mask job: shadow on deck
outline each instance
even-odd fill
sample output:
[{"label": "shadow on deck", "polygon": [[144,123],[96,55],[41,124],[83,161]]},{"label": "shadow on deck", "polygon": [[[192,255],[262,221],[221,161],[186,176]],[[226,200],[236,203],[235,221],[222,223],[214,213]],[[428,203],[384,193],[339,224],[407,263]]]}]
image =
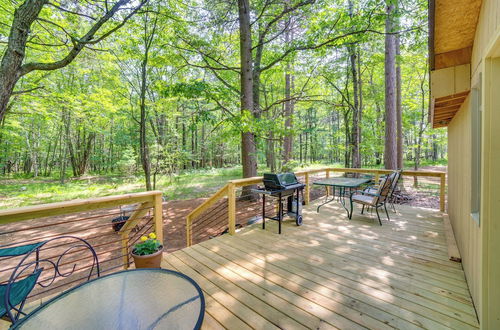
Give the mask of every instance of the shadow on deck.
[{"label": "shadow on deck", "polygon": [[224,235],[164,256],[164,267],[178,270],[193,278],[204,290],[207,304],[204,328],[257,329],[277,328],[296,329],[304,328],[377,329],[395,328],[406,329],[428,328],[433,329],[457,329],[478,328],[478,322],[461,265],[448,260],[442,217],[438,211],[400,206],[397,214],[390,212],[391,221],[383,220],[383,226],[379,226],[375,215],[362,214],[356,209],[352,220],[348,222],[345,210],[337,202],[326,205],[316,214],[317,201],[304,209],[304,225],[298,228],[293,220],[285,221],[282,235],[278,235],[276,222],[268,222],[264,231],[259,224],[244,228],[236,236]]}]

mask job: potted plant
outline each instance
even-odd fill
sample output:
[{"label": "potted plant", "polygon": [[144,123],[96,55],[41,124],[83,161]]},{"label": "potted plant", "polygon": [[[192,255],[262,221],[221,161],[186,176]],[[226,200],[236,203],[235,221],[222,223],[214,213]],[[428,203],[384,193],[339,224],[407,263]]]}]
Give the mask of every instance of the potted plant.
[{"label": "potted plant", "polygon": [[160,241],[156,239],[156,233],[151,233],[147,236],[142,236],[141,241],[135,245],[132,251],[132,255],[134,259],[135,267],[138,268],[160,268],[161,264],[162,257],[163,247]]}]

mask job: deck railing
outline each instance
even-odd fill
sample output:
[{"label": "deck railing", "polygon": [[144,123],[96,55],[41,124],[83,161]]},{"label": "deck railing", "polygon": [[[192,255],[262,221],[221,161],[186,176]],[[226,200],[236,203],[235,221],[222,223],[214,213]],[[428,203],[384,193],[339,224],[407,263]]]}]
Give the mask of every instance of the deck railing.
[{"label": "deck railing", "polygon": [[[45,241],[59,236],[73,236],[86,240],[95,250],[99,259],[101,274],[109,273],[129,268],[131,261],[131,248],[143,234],[154,231],[161,242],[163,242],[162,192],[158,191],[145,192],[55,203],[4,210],[0,211],[0,248],[8,248]],[[51,294],[58,288],[63,289],[81,279],[75,276],[70,283],[64,279],[59,283],[55,283],[45,289],[39,288],[33,291],[30,297],[42,298]],[[17,264],[16,258],[3,260],[0,272],[0,283],[4,283]],[[50,260],[56,260],[66,250],[65,243],[47,248],[44,257]],[[65,263],[70,264],[77,260],[82,260],[78,248],[65,255]],[[111,220],[116,218],[122,224],[121,228],[113,227]],[[75,263],[77,270],[88,268],[85,264],[80,265]],[[127,212],[128,220],[125,220],[123,207],[129,206]],[[50,277],[51,271],[47,269],[42,273]],[[38,280],[43,282],[43,277]]]},{"label": "deck railing", "polygon": [[[186,241],[188,246],[193,244],[193,232],[193,228],[201,228],[200,232],[206,233],[214,228],[214,234],[219,233],[226,228],[227,232],[232,235],[236,234],[238,207],[237,206],[239,199],[237,196],[238,189],[248,186],[262,184],[263,177],[252,177],[241,179],[231,180],[214,194],[190,213],[186,218]],[[389,174],[393,170],[377,169],[355,168],[322,168],[295,172],[296,176],[306,185],[304,191],[304,201],[307,206],[311,199],[311,186],[315,178],[322,176],[328,179],[332,173],[360,173],[373,175],[376,183],[382,175]],[[439,189],[440,211],[445,212],[446,177],[446,173],[439,171],[417,171],[403,170],[403,176],[420,177],[430,177],[439,178]],[[217,221],[210,218],[217,218],[221,221]],[[204,238],[208,238],[209,234],[206,234]]]}]

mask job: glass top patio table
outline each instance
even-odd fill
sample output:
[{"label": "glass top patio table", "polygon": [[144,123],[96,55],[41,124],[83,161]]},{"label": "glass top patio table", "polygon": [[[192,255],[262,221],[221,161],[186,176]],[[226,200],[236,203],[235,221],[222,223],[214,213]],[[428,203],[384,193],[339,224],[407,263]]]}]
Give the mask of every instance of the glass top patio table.
[{"label": "glass top patio table", "polygon": [[331,199],[328,199],[328,190],[325,197],[325,201],[317,206],[317,213],[322,206],[327,204],[335,200],[335,188],[339,188],[338,198],[343,208],[346,210],[348,217],[350,212],[348,208],[346,207],[344,198],[346,194],[346,190],[350,191],[359,187],[364,184],[372,181],[372,177],[354,178],[334,177],[336,178],[328,178],[317,181],[312,184],[316,185],[323,186],[328,189],[328,187],[332,187],[334,190]]},{"label": "glass top patio table", "polygon": [[369,178],[326,178],[328,179],[324,179],[314,182],[315,185],[330,186],[335,187],[356,188],[365,183],[367,183],[371,181],[373,179]]},{"label": "glass top patio table", "polygon": [[174,271],[163,269],[138,269],[115,273],[92,280],[67,291],[34,310],[13,327],[17,329],[164,329],[200,329],[203,320],[205,307],[204,296],[199,286],[190,278],[183,274]]}]

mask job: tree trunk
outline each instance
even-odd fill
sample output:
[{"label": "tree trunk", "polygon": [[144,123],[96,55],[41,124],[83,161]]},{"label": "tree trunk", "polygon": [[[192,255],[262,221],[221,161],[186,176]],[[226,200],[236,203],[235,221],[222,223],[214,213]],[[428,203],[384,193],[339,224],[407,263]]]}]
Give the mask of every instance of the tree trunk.
[{"label": "tree trunk", "polygon": [[[395,36],[396,56],[396,106],[397,128],[397,168],[402,169],[404,165],[403,160],[403,142],[402,115],[402,106],[401,73],[401,69],[399,57],[400,55],[400,35],[399,33]],[[399,29],[399,23],[398,26]]]},{"label": "tree trunk", "polygon": [[207,164],[207,155],[206,143],[205,138],[206,140],[205,133],[205,122],[202,123],[201,132],[201,155],[200,164],[201,168],[206,168]]},{"label": "tree trunk", "polygon": [[144,173],[146,186],[146,190],[152,190],[151,179],[151,167],[149,155],[149,147],[148,149],[146,130],[147,123],[146,104],[145,104],[147,84],[147,75],[148,53],[148,49],[146,49],[142,63],[141,68],[140,110],[140,146],[141,162]]},{"label": "tree trunk", "polygon": [[344,161],[344,165],[346,168],[350,166],[350,140],[351,136],[349,128],[349,115],[350,111],[349,110],[345,110],[343,114],[343,119],[345,131],[345,148]]},{"label": "tree trunk", "polygon": [[270,132],[268,141],[267,139],[266,142],[266,161],[268,168],[269,166],[270,171],[274,173],[276,170],[276,160],[275,153],[274,136],[273,132]]},{"label": "tree trunk", "polygon": [[385,145],[384,164],[386,169],[397,169],[397,154],[396,109],[397,104],[396,99],[396,62],[395,64],[396,48],[395,37],[392,33],[394,29],[394,20],[393,16],[395,7],[392,0],[386,0],[386,25],[385,48]]},{"label": "tree trunk", "polygon": [[290,161],[292,157],[293,145],[293,120],[292,118],[294,110],[294,101],[290,100],[291,96],[291,91],[293,87],[293,83],[294,77],[289,73],[291,69],[290,65],[288,63],[287,68],[287,72],[285,75],[285,99],[287,100],[284,105],[285,109],[284,113],[285,119],[285,135],[283,141],[283,165],[285,165]]},{"label": "tree trunk", "polygon": [[[253,93],[253,78],[252,47],[249,0],[238,0],[239,10],[240,51],[240,63],[241,67],[240,82],[240,92],[241,102],[240,106],[241,112],[249,111],[254,114]],[[256,151],[255,136],[253,132],[241,132],[241,151],[243,174],[244,178],[255,176],[257,175],[257,166]],[[241,195],[249,195],[251,187],[247,185]]]},{"label": "tree trunk", "polygon": [[[351,149],[352,162],[351,165],[354,168],[361,168],[360,148],[359,150],[360,142],[361,129],[360,116],[360,107],[359,101],[358,78],[357,57],[356,44],[351,44],[347,46],[349,56],[352,79],[353,89],[353,105],[352,124]],[[353,15],[353,4],[350,0],[348,4],[349,15],[352,19]]]},{"label": "tree trunk", "polygon": [[9,101],[15,86],[21,75],[20,69],[25,57],[25,51],[31,25],[38,16],[42,7],[48,2],[45,0],[27,0],[15,10],[7,46],[0,65],[0,122],[6,114]]},{"label": "tree trunk", "polygon": [[[15,11],[5,52],[3,54],[0,66],[0,121],[5,115],[9,106],[9,102],[16,84],[21,77],[33,71],[40,70],[47,71],[56,70],[66,66],[71,63],[88,44],[100,39],[104,39],[109,33],[96,39],[96,34],[105,23],[112,18],[117,11],[123,6],[127,5],[130,0],[120,0],[116,2],[100,17],[93,22],[93,24],[83,36],[72,38],[72,46],[62,59],[51,62],[37,62],[23,63],[31,25],[37,18],[44,5],[50,2],[46,0],[25,0]],[[145,4],[144,0],[132,8],[133,14]],[[122,22],[124,22],[129,19],[132,15],[127,15]]]},{"label": "tree trunk", "polygon": [[[292,118],[294,110],[294,103],[291,99],[291,92],[293,88],[293,82],[294,78],[291,73],[292,67],[290,63],[287,63],[285,77],[285,101],[284,105],[285,129],[285,133],[283,141],[283,166],[286,166],[292,157],[293,143],[293,123]],[[288,46],[293,40],[293,35],[291,19],[289,19],[287,23],[287,28],[285,32],[285,45]]]}]

